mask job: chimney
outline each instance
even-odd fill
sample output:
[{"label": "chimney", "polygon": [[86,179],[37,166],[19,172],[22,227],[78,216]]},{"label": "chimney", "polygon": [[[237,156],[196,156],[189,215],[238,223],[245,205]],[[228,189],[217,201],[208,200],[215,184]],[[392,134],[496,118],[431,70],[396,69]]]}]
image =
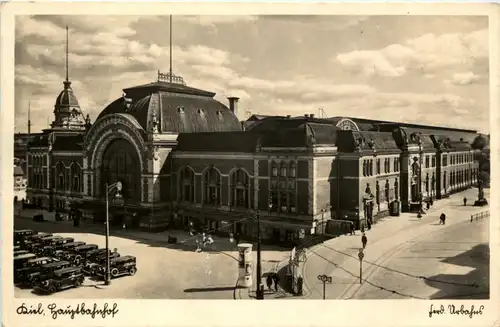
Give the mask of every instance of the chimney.
[{"label": "chimney", "polygon": [[236,116],[237,114],[237,107],[239,98],[237,97],[228,97],[229,103],[229,108]]},{"label": "chimney", "polygon": [[309,118],[314,118],[315,115],[313,114],[308,115],[311,117]]}]

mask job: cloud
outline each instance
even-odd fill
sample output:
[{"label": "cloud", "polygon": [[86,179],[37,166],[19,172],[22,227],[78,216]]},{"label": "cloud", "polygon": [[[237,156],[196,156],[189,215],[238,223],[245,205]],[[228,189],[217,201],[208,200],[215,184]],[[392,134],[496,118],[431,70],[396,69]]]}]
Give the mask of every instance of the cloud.
[{"label": "cloud", "polygon": [[[237,22],[239,23],[243,22],[248,23],[254,22],[260,18],[258,16],[248,15],[218,15],[218,16],[200,15],[196,16],[186,15],[173,16],[173,20],[178,20],[189,23],[194,24],[210,27],[214,27],[219,24],[232,24]],[[158,19],[169,19],[166,15],[165,17]]]},{"label": "cloud", "polygon": [[347,68],[363,74],[390,77],[399,77],[412,70],[427,73],[431,73],[437,70],[458,65],[472,67],[477,61],[488,57],[488,30],[481,30],[468,33],[454,33],[437,35],[429,33],[407,41],[403,44],[393,44],[377,50],[354,51],[345,53],[340,53],[333,59]]},{"label": "cloud", "polygon": [[472,72],[464,72],[460,73],[454,73],[452,77],[451,83],[457,85],[464,85],[471,84],[479,80],[480,80],[481,76],[476,74]]}]

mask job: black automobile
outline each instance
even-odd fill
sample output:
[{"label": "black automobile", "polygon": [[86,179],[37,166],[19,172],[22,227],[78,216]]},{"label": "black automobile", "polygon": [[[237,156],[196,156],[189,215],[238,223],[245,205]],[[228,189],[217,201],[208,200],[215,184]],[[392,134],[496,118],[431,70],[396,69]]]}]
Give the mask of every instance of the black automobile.
[{"label": "black automobile", "polygon": [[25,267],[26,263],[30,260],[36,258],[36,255],[32,253],[26,253],[28,254],[24,254],[17,256],[14,257],[13,268],[14,283],[15,281],[16,283],[16,276],[18,276],[18,270],[19,270]]},{"label": "black automobile", "polygon": [[37,233],[35,231],[27,229],[22,229],[24,230],[15,230],[14,233],[14,245],[19,245],[30,236],[34,235]]},{"label": "black automobile", "polygon": [[[110,265],[110,274],[112,278],[115,278],[123,275],[127,275],[133,276],[137,272],[136,261],[136,257],[128,255],[126,256],[122,256],[111,260]],[[106,272],[105,262],[104,264],[99,266],[96,273],[97,275],[104,276]]]},{"label": "black automobile", "polygon": [[54,235],[51,233],[46,233],[42,232],[40,233],[31,235],[31,236],[26,237],[26,240],[29,241],[33,241],[47,237],[52,236]]},{"label": "black automobile", "polygon": [[51,278],[54,272],[61,269],[71,267],[71,263],[67,261],[54,261],[54,262],[46,264],[41,267],[40,271],[32,272],[28,274],[26,278],[28,283],[33,287],[47,279]]},{"label": "black automobile", "polygon": [[14,255],[13,253],[14,257],[15,257],[26,254],[30,253],[29,251],[25,250],[14,250]]},{"label": "black automobile", "polygon": [[40,247],[36,250],[37,254],[41,256],[45,256],[54,257],[55,247],[51,245],[45,245],[47,246],[42,246]]},{"label": "black automobile", "polygon": [[69,267],[55,271],[51,277],[43,281],[35,287],[36,289],[44,293],[52,294],[61,290],[70,288],[74,287],[78,287],[82,285],[84,281],[84,276],[80,267]]},{"label": "black automobile", "polygon": [[54,241],[52,244],[56,249],[62,249],[63,245],[66,244],[74,242],[74,238],[68,237],[64,237],[66,238],[63,238],[55,240]]},{"label": "black automobile", "polygon": [[74,248],[72,252],[66,258],[66,260],[71,261],[76,265],[84,264],[85,259],[87,258],[87,254],[99,248],[98,247],[98,246],[94,244],[86,244],[88,245],[84,245]]},{"label": "black automobile", "polygon": [[51,245],[56,241],[60,239],[62,239],[62,237],[58,235],[53,235],[51,236],[45,237],[41,239],[41,243],[45,245]]},{"label": "black automobile", "polygon": [[[85,263],[85,264],[83,268],[83,272],[88,275],[96,275],[100,266],[106,264],[106,252],[102,253],[101,252],[98,256],[94,256],[91,260],[89,258]],[[110,255],[110,260],[112,260],[120,257],[120,254],[117,252],[110,252],[109,257]]]},{"label": "black automobile", "polygon": [[48,257],[41,257],[37,258],[31,259],[27,261],[23,268],[17,270],[16,276],[14,276],[14,281],[26,284],[28,275],[32,273],[41,271],[43,265],[49,264],[55,261],[53,260],[55,259]]},{"label": "black automobile", "polygon": [[82,246],[86,244],[85,242],[75,241],[76,242],[72,242],[64,244],[59,248],[67,253],[65,254],[68,255],[76,248],[80,246]]}]

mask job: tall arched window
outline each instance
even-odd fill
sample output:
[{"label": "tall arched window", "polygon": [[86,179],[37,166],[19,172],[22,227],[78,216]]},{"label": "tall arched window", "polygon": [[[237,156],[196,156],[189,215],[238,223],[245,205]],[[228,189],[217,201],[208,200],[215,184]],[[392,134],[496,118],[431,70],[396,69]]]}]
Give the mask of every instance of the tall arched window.
[{"label": "tall arched window", "polygon": [[379,181],[377,181],[376,184],[376,201],[377,205],[380,205],[380,188]]},{"label": "tall arched window", "polygon": [[395,195],[395,196],[396,201],[399,197],[399,187],[398,178],[396,178],[394,183]]},{"label": "tall arched window", "polygon": [[55,175],[57,179],[57,189],[61,190],[65,190],[66,188],[66,177],[65,179],[66,173],[66,169],[63,163],[62,162],[58,162],[56,166],[56,171]]},{"label": "tall arched window", "polygon": [[205,197],[205,204],[220,205],[221,201],[221,176],[217,169],[211,167],[206,171],[204,175]]},{"label": "tall arched window", "polygon": [[248,208],[250,203],[250,186],[249,177],[247,173],[242,169],[238,169],[232,173],[230,178],[231,184],[231,206],[236,207]]},{"label": "tall arched window", "polygon": [[425,185],[426,192],[428,195],[429,191],[429,175],[428,173],[426,174]]},{"label": "tall arched window", "polygon": [[76,192],[80,192],[81,190],[81,175],[82,171],[80,166],[77,162],[73,162],[70,169],[71,183],[71,191]]},{"label": "tall arched window", "polygon": [[180,186],[180,201],[194,202],[195,196],[194,198],[195,191],[194,193],[195,183],[195,175],[193,170],[189,167],[186,167],[181,170],[179,178]]},{"label": "tall arched window", "polygon": [[387,178],[385,185],[385,197],[387,202],[391,201],[390,200],[390,186],[389,181]]}]

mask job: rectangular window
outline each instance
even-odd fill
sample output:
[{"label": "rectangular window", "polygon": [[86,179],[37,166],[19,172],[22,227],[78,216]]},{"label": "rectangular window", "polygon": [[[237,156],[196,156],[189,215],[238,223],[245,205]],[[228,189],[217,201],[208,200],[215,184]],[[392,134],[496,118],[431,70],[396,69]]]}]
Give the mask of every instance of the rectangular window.
[{"label": "rectangular window", "polygon": [[426,156],[425,159],[425,167],[428,168],[429,168],[429,156]]},{"label": "rectangular window", "polygon": [[436,157],[437,156],[433,155],[431,157],[431,163],[432,167],[435,167],[436,165]]},{"label": "rectangular window", "polygon": [[277,167],[273,167],[272,170],[272,176],[275,177],[277,176],[277,171],[278,173]]}]

